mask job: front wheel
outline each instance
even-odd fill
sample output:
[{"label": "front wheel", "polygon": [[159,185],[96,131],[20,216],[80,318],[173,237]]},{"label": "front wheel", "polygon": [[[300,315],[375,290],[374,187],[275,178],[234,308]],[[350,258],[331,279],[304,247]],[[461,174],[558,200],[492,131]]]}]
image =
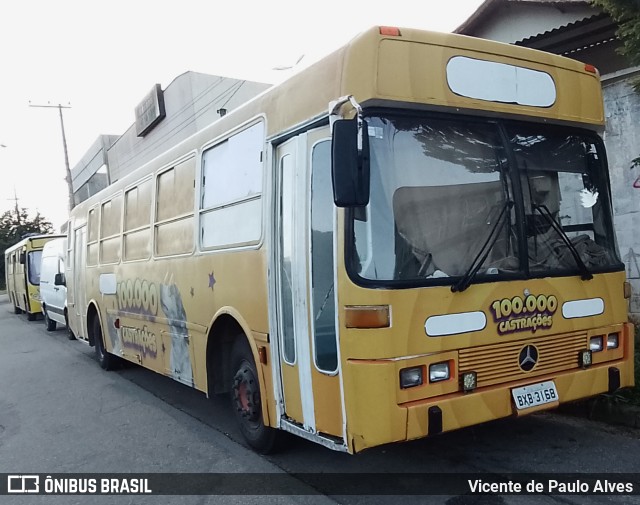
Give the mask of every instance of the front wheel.
[{"label": "front wheel", "polygon": [[231,401],[235,416],[243,436],[248,444],[259,453],[267,454],[275,450],[282,435],[279,431],[265,425],[263,419],[259,380],[251,350],[243,336],[242,338],[237,338],[232,350],[231,357],[232,384],[231,389]]},{"label": "front wheel", "polygon": [[100,366],[105,370],[111,370],[115,368],[117,357],[109,353],[105,349],[100,322],[98,316],[96,315],[93,321],[93,327],[94,347],[96,358]]},{"label": "front wheel", "polygon": [[49,316],[45,307],[43,307],[43,312],[44,320],[46,327],[47,331],[51,332],[52,331],[56,330],[57,325],[56,321],[51,320]]}]

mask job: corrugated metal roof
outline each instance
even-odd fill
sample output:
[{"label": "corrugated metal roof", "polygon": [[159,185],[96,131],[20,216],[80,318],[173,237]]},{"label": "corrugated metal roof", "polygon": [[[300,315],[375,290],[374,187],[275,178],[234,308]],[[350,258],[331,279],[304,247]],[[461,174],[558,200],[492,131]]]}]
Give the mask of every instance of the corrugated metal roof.
[{"label": "corrugated metal roof", "polygon": [[586,0],[485,0],[472,15],[453,31],[453,33],[465,34],[472,30],[497,8],[502,5],[510,3],[513,4],[552,4],[556,6],[569,5],[591,5],[591,2]]},{"label": "corrugated metal roof", "polygon": [[617,39],[616,35],[617,25],[606,13],[600,13],[536,35],[531,36],[515,42],[516,45],[539,49],[563,55],[568,55],[593,46],[611,42]]}]

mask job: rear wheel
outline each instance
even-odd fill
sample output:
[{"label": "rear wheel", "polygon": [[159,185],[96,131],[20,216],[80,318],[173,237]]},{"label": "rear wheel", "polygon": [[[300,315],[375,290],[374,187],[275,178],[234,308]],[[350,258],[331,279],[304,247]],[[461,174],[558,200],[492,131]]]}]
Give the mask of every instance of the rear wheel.
[{"label": "rear wheel", "polygon": [[37,317],[37,314],[35,313],[27,312],[27,317],[28,321],[35,321]]},{"label": "rear wheel", "polygon": [[98,316],[96,315],[93,321],[93,327],[94,347],[96,358],[100,366],[105,370],[111,370],[115,368],[117,357],[109,353],[105,349],[100,322]]},{"label": "rear wheel", "polygon": [[67,332],[67,336],[69,340],[75,340],[76,338],[73,332],[70,328],[69,326],[68,315],[66,308],[64,313],[65,319],[65,324]]},{"label": "rear wheel", "polygon": [[16,305],[14,305],[14,314],[20,314],[22,313],[22,309]]},{"label": "rear wheel", "polygon": [[245,339],[241,337],[236,339],[231,354],[231,371],[232,375],[231,398],[232,407],[244,438],[251,447],[258,452],[265,454],[272,452],[276,449],[283,434],[277,430],[265,425],[263,419],[259,380],[251,350]]}]

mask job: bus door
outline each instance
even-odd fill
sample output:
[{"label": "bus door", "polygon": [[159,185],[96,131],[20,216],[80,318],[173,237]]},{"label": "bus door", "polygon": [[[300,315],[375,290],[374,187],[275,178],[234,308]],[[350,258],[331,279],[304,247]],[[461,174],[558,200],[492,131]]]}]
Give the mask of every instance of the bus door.
[{"label": "bus door", "polygon": [[14,251],[7,256],[9,259],[4,267],[7,269],[7,290],[10,295],[10,298],[15,307],[20,308],[20,304],[17,295],[16,280],[18,273],[17,274],[18,266],[18,253]]},{"label": "bus door", "polygon": [[69,242],[69,256],[66,265],[67,296],[68,304],[68,311],[70,322],[70,326],[77,338],[83,340],[87,340],[88,336],[86,328],[86,309],[87,305],[85,277],[86,265],[86,249],[87,245],[86,224],[74,230]]},{"label": "bus door", "polygon": [[306,432],[330,435],[343,439],[343,414],[335,322],[334,211],[331,187],[329,127],[318,129],[295,137],[277,148],[277,170],[276,225],[274,229],[274,244],[276,248],[277,300],[280,376],[285,416],[303,427]]},{"label": "bus door", "polygon": [[27,275],[27,255],[26,246],[22,246],[16,250],[17,268],[17,273],[15,280],[16,297],[18,300],[18,305],[23,311],[27,313],[29,312]]}]

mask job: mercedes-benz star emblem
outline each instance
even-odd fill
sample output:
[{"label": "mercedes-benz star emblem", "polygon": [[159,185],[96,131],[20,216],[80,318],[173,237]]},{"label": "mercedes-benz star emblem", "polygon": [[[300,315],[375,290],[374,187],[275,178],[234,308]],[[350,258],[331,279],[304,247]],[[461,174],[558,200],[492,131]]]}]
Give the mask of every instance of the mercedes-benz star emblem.
[{"label": "mercedes-benz star emblem", "polygon": [[522,370],[527,372],[532,370],[536,364],[538,359],[538,352],[537,348],[533,345],[526,345],[521,349],[519,356],[519,365]]}]

